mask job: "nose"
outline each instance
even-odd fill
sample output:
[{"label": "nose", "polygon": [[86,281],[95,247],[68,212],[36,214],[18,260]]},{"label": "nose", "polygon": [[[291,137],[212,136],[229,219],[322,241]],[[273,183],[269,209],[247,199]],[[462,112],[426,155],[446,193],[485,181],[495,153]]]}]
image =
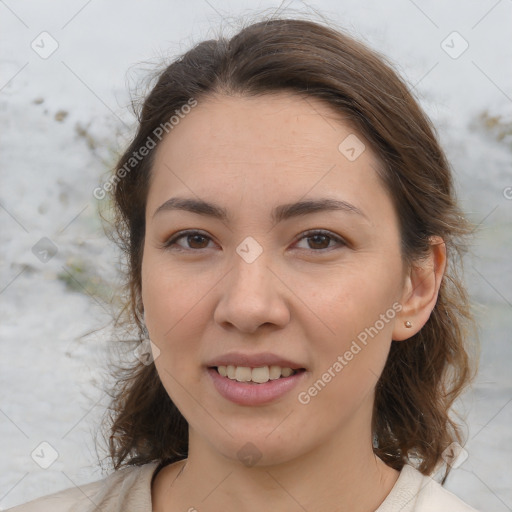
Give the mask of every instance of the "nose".
[{"label": "nose", "polygon": [[268,259],[262,253],[256,260],[249,263],[236,254],[231,272],[219,283],[221,296],[214,313],[214,319],[217,324],[227,328],[231,326],[244,333],[255,333],[262,325],[273,326],[283,328],[290,320],[290,313],[285,294],[287,289],[275,270],[270,268]]}]

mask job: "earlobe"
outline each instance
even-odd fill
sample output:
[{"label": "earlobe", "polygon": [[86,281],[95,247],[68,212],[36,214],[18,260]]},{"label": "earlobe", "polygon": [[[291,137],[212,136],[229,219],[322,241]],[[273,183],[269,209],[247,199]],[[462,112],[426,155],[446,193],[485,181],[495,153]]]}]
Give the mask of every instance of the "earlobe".
[{"label": "earlobe", "polygon": [[392,337],[394,341],[403,341],[415,335],[427,322],[435,306],[446,267],[446,245],[441,237],[431,237],[431,250],[427,257],[416,262],[411,267],[405,283],[401,303],[402,309],[397,317]]}]

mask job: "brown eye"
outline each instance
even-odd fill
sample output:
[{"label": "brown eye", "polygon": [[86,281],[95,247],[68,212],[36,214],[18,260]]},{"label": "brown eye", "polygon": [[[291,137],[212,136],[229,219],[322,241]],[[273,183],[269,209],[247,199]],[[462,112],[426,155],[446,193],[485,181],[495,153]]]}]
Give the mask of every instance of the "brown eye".
[{"label": "brown eye", "polygon": [[313,249],[324,249],[328,247],[330,242],[330,238],[328,235],[318,234],[308,237],[310,241],[310,247]]},{"label": "brown eye", "polygon": [[[309,231],[305,233],[299,240],[299,242],[303,240],[308,240],[306,249],[315,252],[319,252],[331,248],[335,248],[336,244],[338,245],[345,246],[346,244],[344,240],[338,236],[333,233],[326,231],[321,231],[317,230],[315,231]],[[330,245],[333,241],[335,245]]]},{"label": "brown eye", "polygon": [[[188,242],[192,244],[192,248],[204,248],[204,242],[208,238],[200,234],[196,234],[194,235],[187,235],[186,237]],[[202,247],[197,247],[197,245],[201,246]]]},{"label": "brown eye", "polygon": [[[188,250],[198,250],[207,248],[208,242],[211,241],[211,238],[200,232],[196,231],[190,231],[186,232],[182,232],[175,235],[170,239],[162,246],[167,249]],[[185,245],[179,244],[177,242],[182,239],[185,239]]]}]

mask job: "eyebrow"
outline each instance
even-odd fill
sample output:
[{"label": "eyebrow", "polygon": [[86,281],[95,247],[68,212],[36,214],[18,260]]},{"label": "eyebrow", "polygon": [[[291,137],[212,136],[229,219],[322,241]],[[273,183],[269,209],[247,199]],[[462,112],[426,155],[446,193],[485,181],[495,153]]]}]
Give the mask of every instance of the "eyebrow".
[{"label": "eyebrow", "polygon": [[[273,225],[291,218],[324,211],[340,211],[346,213],[355,214],[363,217],[367,220],[369,220],[367,216],[357,207],[345,201],[341,200],[325,198],[301,201],[277,206],[272,210],[271,217]],[[213,203],[199,199],[174,197],[169,199],[157,208],[153,215],[153,219],[159,213],[166,211],[173,211],[177,210],[186,211],[201,215],[212,217],[227,223],[230,219],[227,210]]]}]

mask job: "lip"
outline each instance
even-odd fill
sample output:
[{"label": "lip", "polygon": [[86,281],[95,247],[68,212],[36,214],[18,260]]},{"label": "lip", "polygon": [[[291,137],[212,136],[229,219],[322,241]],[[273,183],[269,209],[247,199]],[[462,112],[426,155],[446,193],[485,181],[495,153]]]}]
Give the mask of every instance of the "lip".
[{"label": "lip", "polygon": [[272,366],[272,365],[289,368],[294,370],[305,369],[304,365],[295,362],[277,355],[268,352],[257,354],[245,354],[238,352],[233,352],[213,359],[206,363],[206,367],[213,367],[233,365],[234,366],[242,366],[254,368],[265,366]]},{"label": "lip", "polygon": [[226,399],[238,405],[251,406],[264,405],[277,400],[287,394],[303,380],[308,372],[306,371],[300,371],[288,377],[271,380],[266,383],[260,384],[243,382],[239,382],[220,375],[215,368],[207,368],[207,372],[212,381],[214,386],[219,394]]}]

